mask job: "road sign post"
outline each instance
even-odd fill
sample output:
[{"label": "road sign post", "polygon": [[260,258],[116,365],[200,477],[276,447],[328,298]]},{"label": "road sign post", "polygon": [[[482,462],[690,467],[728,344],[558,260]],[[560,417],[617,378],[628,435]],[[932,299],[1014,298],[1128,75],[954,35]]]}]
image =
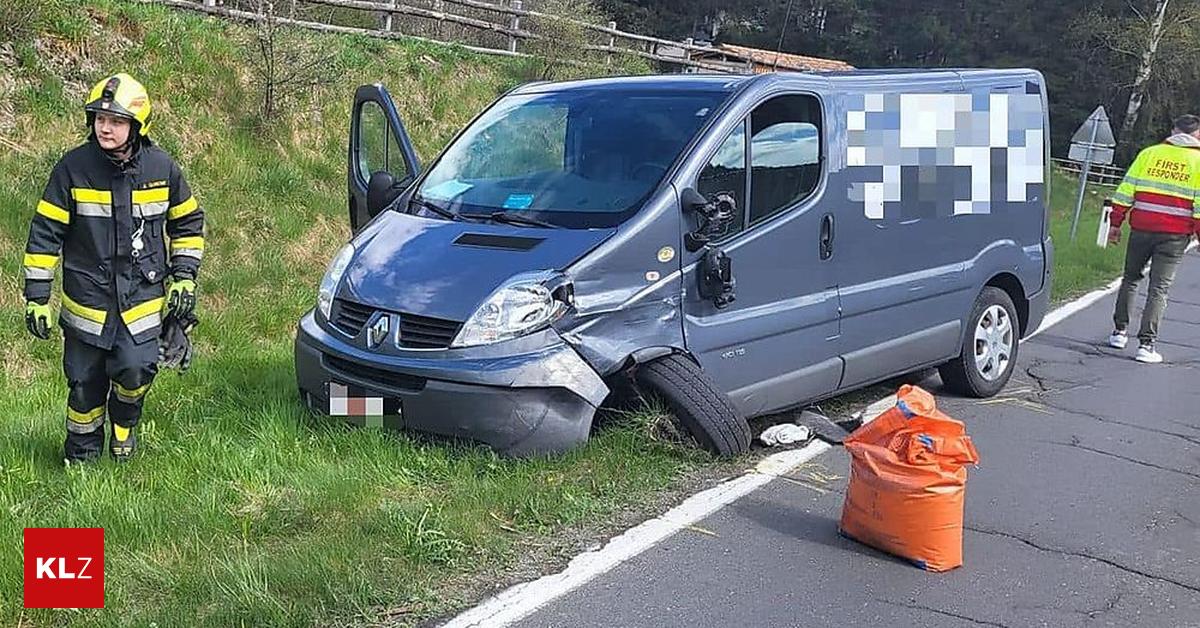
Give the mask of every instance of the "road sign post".
[{"label": "road sign post", "polygon": [[1090,170],[1093,154],[1097,125],[1093,124],[1090,137],[1081,171],[1079,190],[1071,230],[1070,239],[1073,243],[1076,237],[1077,228],[1086,189],[1087,179]]},{"label": "road sign post", "polygon": [[1115,140],[1109,121],[1103,106],[1099,106],[1073,135],[1069,158],[1082,161],[1079,190],[1070,233],[1070,241],[1075,240],[1090,167],[1093,163],[1104,165],[1112,163]]}]

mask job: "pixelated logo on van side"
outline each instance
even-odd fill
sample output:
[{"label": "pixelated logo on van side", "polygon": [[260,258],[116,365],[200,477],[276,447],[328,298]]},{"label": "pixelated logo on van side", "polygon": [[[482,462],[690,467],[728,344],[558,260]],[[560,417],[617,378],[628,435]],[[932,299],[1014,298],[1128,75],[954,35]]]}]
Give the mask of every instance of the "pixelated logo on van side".
[{"label": "pixelated logo on van side", "polygon": [[982,91],[974,93],[859,94],[849,97],[847,113],[848,148],[846,165],[852,180],[849,191],[850,201],[863,204],[864,215],[872,220],[930,218],[993,213],[1009,203],[1024,203],[1040,196],[1045,173],[1043,104],[1040,93],[994,92]]}]

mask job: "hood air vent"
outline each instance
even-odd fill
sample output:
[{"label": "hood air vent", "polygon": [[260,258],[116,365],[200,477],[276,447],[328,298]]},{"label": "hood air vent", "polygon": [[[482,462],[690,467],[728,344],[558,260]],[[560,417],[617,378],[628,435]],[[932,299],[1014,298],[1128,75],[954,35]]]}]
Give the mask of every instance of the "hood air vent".
[{"label": "hood air vent", "polygon": [[464,246],[517,251],[527,251],[532,249],[542,242],[543,238],[536,238],[477,233],[463,233],[454,240],[453,244]]}]

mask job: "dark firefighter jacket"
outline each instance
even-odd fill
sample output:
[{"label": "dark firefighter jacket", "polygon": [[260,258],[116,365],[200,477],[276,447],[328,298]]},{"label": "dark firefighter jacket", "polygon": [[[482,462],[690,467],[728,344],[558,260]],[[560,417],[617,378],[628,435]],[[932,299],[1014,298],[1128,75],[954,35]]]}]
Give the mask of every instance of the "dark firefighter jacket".
[{"label": "dark firefighter jacket", "polygon": [[[25,299],[44,303],[49,299],[55,266],[62,258],[63,288],[60,324],[79,339],[102,348],[111,348],[118,322],[125,324],[138,344],[157,337],[160,330],[165,280],[169,273],[178,278],[196,278],[204,248],[204,216],[176,163],[164,151],[149,143],[143,144],[123,167],[111,162],[93,139],[67,153],[56,165],[32,221],[24,259]],[[134,249],[138,239],[142,245],[140,251]]]}]

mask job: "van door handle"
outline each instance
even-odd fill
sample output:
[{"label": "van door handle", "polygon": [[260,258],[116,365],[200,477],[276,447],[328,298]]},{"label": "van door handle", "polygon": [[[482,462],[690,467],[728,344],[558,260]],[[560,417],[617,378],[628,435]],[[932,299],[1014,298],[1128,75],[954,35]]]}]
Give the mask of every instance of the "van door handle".
[{"label": "van door handle", "polygon": [[834,228],[834,218],[832,214],[827,214],[822,217],[819,242],[820,250],[820,260],[827,260],[831,258],[833,253],[833,244],[835,235]]}]

